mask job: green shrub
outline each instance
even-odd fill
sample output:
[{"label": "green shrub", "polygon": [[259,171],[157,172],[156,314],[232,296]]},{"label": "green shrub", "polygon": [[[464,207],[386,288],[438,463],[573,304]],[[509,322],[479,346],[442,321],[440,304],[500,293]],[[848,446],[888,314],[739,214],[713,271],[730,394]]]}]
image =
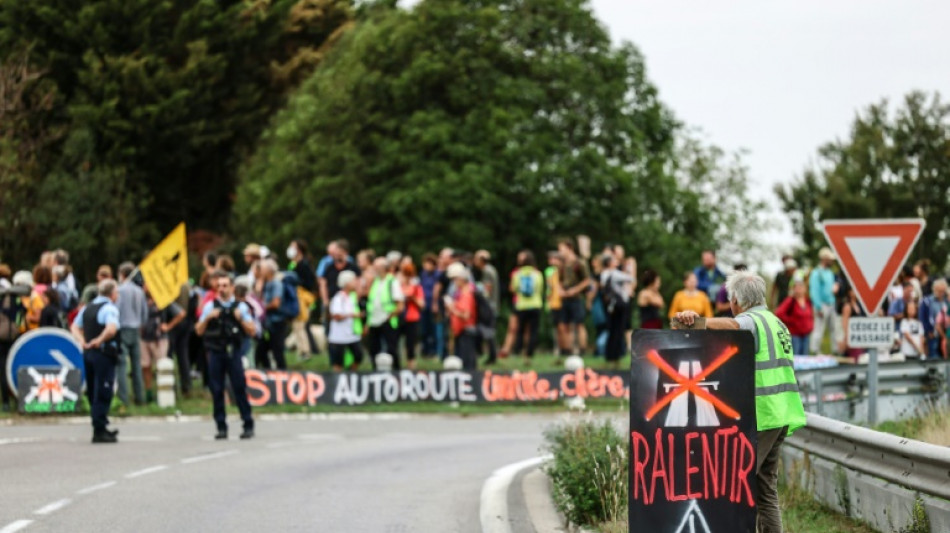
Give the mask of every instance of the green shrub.
[{"label": "green shrub", "polygon": [[609,421],[584,421],[560,425],[545,431],[547,446],[554,458],[545,469],[554,484],[554,501],[560,511],[573,523],[579,525],[591,525],[620,520],[625,514],[628,495],[628,467],[626,451],[627,442]]}]

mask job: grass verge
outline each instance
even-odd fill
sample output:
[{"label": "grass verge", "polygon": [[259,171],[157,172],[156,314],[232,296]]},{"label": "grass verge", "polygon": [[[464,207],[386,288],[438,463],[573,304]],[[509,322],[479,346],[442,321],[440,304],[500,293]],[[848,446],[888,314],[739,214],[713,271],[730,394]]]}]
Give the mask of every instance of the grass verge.
[{"label": "grass verge", "polygon": [[917,416],[899,421],[887,421],[878,425],[873,429],[902,437],[921,441],[942,446],[950,446],[950,426],[946,423],[949,413],[947,408],[921,403]]}]

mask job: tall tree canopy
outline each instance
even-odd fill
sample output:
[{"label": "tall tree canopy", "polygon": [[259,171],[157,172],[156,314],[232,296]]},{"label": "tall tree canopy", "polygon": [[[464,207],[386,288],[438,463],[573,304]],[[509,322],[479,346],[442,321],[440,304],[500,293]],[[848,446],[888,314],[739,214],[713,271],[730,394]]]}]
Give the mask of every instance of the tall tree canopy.
[{"label": "tall tree canopy", "polygon": [[923,218],[928,223],[911,258],[929,258],[940,270],[946,265],[950,250],[950,106],[942,102],[939,94],[928,95],[920,92],[907,94],[900,106],[893,110],[886,100],[870,106],[855,118],[848,138],[827,143],[818,150],[817,161],[803,172],[802,176],[790,184],[776,186],[776,192],[797,233],[803,241],[806,255],[813,258],[824,242],[819,223],[825,219],[848,218]]},{"label": "tall tree canopy", "polygon": [[[349,0],[91,0],[78,3],[65,0],[0,0],[0,62],[13,69],[24,50],[29,50],[30,65],[48,85],[49,97],[38,110],[58,126],[59,140],[37,159],[43,163],[27,170],[37,179],[13,182],[13,174],[1,175],[2,185],[28,201],[4,216],[2,234],[16,227],[16,237],[35,241],[24,248],[35,253],[38,247],[64,245],[85,255],[114,260],[148,246],[181,219],[195,226],[223,230],[227,224],[237,168],[251,148],[271,113],[282,103],[285,91],[310,72],[352,19]],[[10,133],[5,141],[8,147],[30,142],[29,138]]]},{"label": "tall tree canopy", "polygon": [[720,179],[721,154],[690,152],[709,165],[690,169],[676,157],[679,126],[646,77],[644,59],[631,43],[615,46],[584,0],[424,0],[412,10],[377,9],[348,34],[274,119],[241,179],[234,210],[238,235],[273,243],[300,236],[319,241],[344,235],[359,245],[400,247],[414,253],[448,244],[466,248],[489,247],[510,260],[520,247],[549,247],[556,236],[586,233],[596,242],[624,242],[636,253],[650,253],[650,263],[667,273],[695,262],[700,248],[716,245],[718,230],[709,214],[714,208],[693,185]]}]

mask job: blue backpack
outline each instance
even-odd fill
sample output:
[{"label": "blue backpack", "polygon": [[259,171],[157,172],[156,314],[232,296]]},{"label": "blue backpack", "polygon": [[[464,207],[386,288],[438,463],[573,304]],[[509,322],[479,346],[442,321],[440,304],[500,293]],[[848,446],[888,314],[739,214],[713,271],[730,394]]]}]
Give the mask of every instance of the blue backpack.
[{"label": "blue backpack", "polygon": [[525,297],[533,297],[535,290],[535,286],[533,272],[522,271],[520,275],[519,284],[519,294]]},{"label": "blue backpack", "polygon": [[296,289],[299,284],[299,279],[295,272],[286,272],[280,282],[282,286],[280,304],[277,313],[282,317],[286,319],[293,319],[297,317],[300,311],[300,307]]}]

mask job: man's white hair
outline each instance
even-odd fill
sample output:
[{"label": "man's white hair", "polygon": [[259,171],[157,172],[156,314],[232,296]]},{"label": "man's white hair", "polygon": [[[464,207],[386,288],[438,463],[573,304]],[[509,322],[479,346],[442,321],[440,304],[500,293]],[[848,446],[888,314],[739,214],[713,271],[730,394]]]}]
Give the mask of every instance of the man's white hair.
[{"label": "man's white hair", "polygon": [[727,278],[726,285],[730,300],[734,299],[738,305],[743,311],[754,307],[766,305],[766,282],[758,275],[748,271],[736,271]]},{"label": "man's white hair", "polygon": [[271,258],[261,260],[261,266],[262,270],[268,270],[271,272],[276,274],[279,270],[279,266],[275,260]]},{"label": "man's white hair", "polygon": [[932,289],[936,289],[940,288],[945,289],[948,287],[948,283],[946,279],[942,278],[939,278],[933,282]]}]

